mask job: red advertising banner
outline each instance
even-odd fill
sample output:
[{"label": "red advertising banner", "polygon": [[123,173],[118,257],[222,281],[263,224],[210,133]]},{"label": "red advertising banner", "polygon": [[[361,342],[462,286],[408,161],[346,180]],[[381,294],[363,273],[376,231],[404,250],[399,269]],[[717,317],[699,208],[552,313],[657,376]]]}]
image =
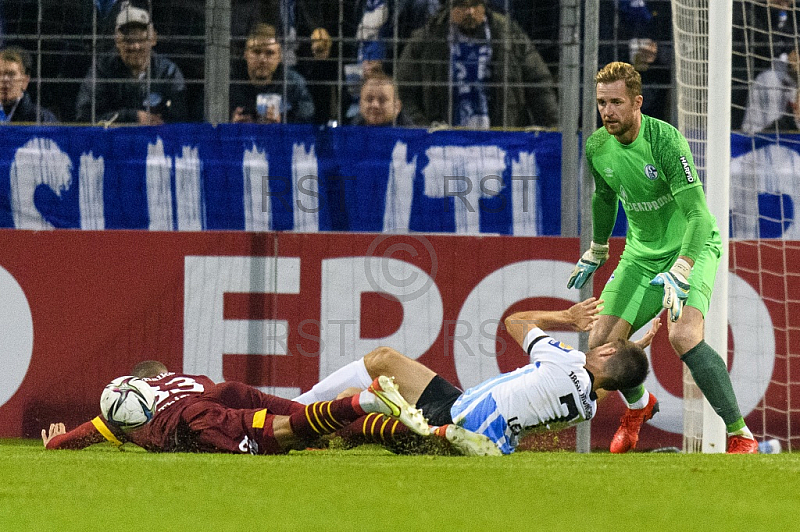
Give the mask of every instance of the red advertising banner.
[{"label": "red advertising banner", "polygon": [[[96,415],[102,387],[143,359],[158,359],[179,372],[208,374],[213,380],[239,380],[289,398],[307,390],[322,377],[381,345],[389,345],[422,362],[462,388],[526,363],[526,356],[499,326],[506,315],[526,308],[564,309],[578,300],[578,291],[566,289],[566,280],[580,253],[578,238],[218,232],[44,231],[0,230],[0,297],[5,329],[0,335],[3,369],[0,373],[0,437],[36,437],[50,422],[63,421],[69,428]],[[731,275],[729,314],[729,367],[739,401],[751,427],[761,429],[768,425],[793,426],[788,414],[790,397],[800,398],[797,302],[791,309],[785,280],[800,273],[800,256],[786,262],[784,252],[777,275],[763,275],[759,269]],[[681,445],[681,363],[671,350],[664,327],[651,348],[652,371],[647,384],[663,404],[661,412],[643,431],[640,445],[643,449]],[[592,446],[607,447],[623,409],[617,394],[607,396],[592,424]],[[767,246],[736,243],[737,262],[764,260]],[[609,263],[599,271],[594,285],[597,293],[615,264]],[[577,332],[553,332],[553,337],[578,346]],[[622,250],[619,240],[611,248]]]}]

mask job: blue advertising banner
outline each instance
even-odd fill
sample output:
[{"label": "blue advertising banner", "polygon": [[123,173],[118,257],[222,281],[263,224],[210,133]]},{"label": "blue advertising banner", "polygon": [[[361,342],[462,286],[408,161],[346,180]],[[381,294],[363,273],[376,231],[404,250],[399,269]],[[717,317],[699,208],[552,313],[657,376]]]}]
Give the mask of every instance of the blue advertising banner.
[{"label": "blue advertising banner", "polygon": [[731,237],[739,239],[780,238],[787,240],[800,240],[800,228],[796,222],[795,206],[800,204],[800,134],[762,135],[754,138],[733,134],[731,143],[730,212]]},{"label": "blue advertising banner", "polygon": [[[0,227],[32,229],[72,228],[87,229],[135,229],[169,231],[231,230],[317,232],[328,231],[526,235],[559,235],[561,223],[561,133],[542,132],[428,131],[420,129],[345,127],[334,128],[294,125],[173,124],[155,127],[3,127],[0,137]],[[754,139],[734,134],[732,138],[730,236],[740,239],[769,238],[800,240],[793,207],[800,201],[800,135],[786,135]],[[613,235],[625,235],[625,215],[621,214]]]},{"label": "blue advertising banner", "polygon": [[461,234],[554,235],[560,234],[560,133],[446,131],[429,133],[421,129],[368,128],[356,127],[324,128],[295,125],[237,125],[179,124],[154,127],[5,127],[0,138],[0,227],[36,229],[65,228],[94,229],[299,231],[439,232]]}]

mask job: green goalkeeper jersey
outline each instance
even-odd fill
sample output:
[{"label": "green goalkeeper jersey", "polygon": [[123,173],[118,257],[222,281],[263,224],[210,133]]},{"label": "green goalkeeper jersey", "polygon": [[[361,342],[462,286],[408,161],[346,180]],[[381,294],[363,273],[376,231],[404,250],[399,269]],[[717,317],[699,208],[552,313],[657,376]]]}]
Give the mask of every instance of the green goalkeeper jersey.
[{"label": "green goalkeeper jersey", "polygon": [[642,122],[638,137],[631,143],[625,146],[602,127],[590,136],[586,144],[586,157],[594,177],[596,187],[593,197],[593,241],[605,244],[611,234],[616,219],[618,198],[622,204],[629,224],[624,255],[631,259],[653,261],[652,267],[657,270],[669,267],[678,254],[687,256],[694,260],[717,228],[716,223],[707,206],[701,183],[698,177],[688,143],[681,133],[672,125],[642,114]]}]

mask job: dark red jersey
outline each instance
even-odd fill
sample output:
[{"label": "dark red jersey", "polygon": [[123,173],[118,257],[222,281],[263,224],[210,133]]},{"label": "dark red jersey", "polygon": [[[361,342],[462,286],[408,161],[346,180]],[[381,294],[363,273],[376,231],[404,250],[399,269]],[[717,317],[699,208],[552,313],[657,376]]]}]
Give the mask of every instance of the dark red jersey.
[{"label": "dark red jersey", "polygon": [[185,409],[202,398],[205,392],[212,389],[217,385],[207,376],[199,375],[189,375],[167,372],[151,378],[142,379],[154,389],[156,397],[156,403],[155,414],[151,422],[138,430],[121,434],[126,439],[150,451],[194,451],[193,446],[188,429],[182,421],[182,414]]},{"label": "dark red jersey", "polygon": [[156,397],[155,415],[150,423],[137,430],[124,432],[100,416],[63,435],[57,436],[46,447],[50,449],[75,449],[84,447],[105,439],[119,445],[127,441],[154,452],[218,452],[268,454],[283,452],[272,436],[271,421],[274,415],[288,415],[304,409],[304,405],[263,393],[252,387],[236,382],[215,383],[205,376],[180,374],[169,372],[144,380],[154,389]]}]

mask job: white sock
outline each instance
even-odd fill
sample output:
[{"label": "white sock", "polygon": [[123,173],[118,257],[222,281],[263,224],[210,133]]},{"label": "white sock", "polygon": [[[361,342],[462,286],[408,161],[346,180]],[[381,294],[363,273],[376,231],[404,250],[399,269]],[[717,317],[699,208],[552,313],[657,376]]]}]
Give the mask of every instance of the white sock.
[{"label": "white sock", "polygon": [[392,410],[384,402],[371,392],[364,390],[359,395],[359,404],[364,411],[368,413],[375,412],[390,415]]},{"label": "white sock", "polygon": [[368,388],[373,381],[368,372],[363,358],[350,363],[335,371],[330,375],[319,382],[308,391],[295,398],[294,401],[304,404],[310,404],[314,402],[332,400],[336,398],[338,394],[348,388],[353,387],[364,389]]},{"label": "white sock", "polygon": [[755,439],[751,432],[747,426],[743,427],[743,428],[731,433],[728,433],[729,436],[737,435],[738,436],[742,436],[751,439]]},{"label": "white sock", "polygon": [[637,401],[631,404],[627,404],[629,409],[641,409],[646,407],[649,401],[650,396],[649,392],[645,389],[643,396]]}]

